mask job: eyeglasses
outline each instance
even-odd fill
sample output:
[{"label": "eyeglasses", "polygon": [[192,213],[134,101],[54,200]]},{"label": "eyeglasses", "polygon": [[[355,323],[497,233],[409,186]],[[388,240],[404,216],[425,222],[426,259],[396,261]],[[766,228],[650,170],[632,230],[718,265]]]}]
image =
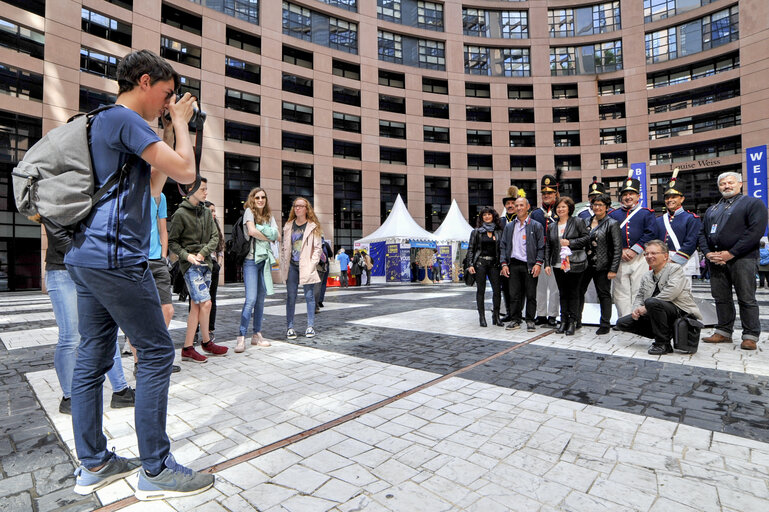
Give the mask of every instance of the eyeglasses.
[{"label": "eyeglasses", "polygon": [[298,204],[293,207],[295,208],[307,208],[307,206],[303,204]]},{"label": "eyeglasses", "polygon": [[255,199],[258,200],[266,200],[266,196],[255,196]]},{"label": "eyeglasses", "polygon": [[663,254],[662,252],[645,252],[643,253],[645,257],[654,256],[659,256]]}]

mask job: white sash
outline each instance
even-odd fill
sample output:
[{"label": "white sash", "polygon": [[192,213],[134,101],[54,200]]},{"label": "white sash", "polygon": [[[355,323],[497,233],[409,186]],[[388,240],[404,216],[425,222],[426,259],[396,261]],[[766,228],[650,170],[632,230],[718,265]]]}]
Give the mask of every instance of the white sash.
[{"label": "white sash", "polygon": [[641,207],[640,203],[639,203],[620,225],[620,228],[624,228],[628,221],[639,211],[640,211]]},{"label": "white sash", "polygon": [[665,214],[663,220],[667,233],[674,245],[676,251],[679,251],[681,246],[677,237],[670,223],[668,214]]}]

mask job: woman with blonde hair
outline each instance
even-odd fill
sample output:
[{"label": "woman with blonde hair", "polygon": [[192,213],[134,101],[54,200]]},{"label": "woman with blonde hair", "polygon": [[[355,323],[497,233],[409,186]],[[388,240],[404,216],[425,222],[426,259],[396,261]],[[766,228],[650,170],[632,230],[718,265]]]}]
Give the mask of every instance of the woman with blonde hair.
[{"label": "woman with blonde hair", "polygon": [[309,201],[302,197],[297,197],[294,201],[288,219],[283,228],[283,236],[281,248],[281,260],[280,269],[282,278],[286,282],[287,294],[286,314],[287,318],[287,339],[296,339],[297,335],[294,329],[294,315],[299,283],[302,284],[307,308],[307,327],[304,335],[309,338],[315,337],[314,324],[315,303],[314,296],[314,284],[320,281],[317,269],[322,249],[321,237],[322,233],[320,224]]},{"label": "woman with blonde hair", "polygon": [[[247,332],[249,321],[253,315],[253,334],[251,340],[252,345],[266,347],[271,345],[261,334],[264,311],[264,305],[265,297],[274,293],[271,272],[271,266],[276,261],[269,243],[280,238],[279,229],[271,212],[268,201],[266,191],[259,187],[255,187],[249,194],[244,206],[243,224],[242,228],[247,236],[251,241],[249,252],[245,259],[243,266],[243,273],[246,299],[242,311],[238,337],[234,351],[239,354],[245,350],[245,337]],[[240,227],[234,225],[233,230]]]}]

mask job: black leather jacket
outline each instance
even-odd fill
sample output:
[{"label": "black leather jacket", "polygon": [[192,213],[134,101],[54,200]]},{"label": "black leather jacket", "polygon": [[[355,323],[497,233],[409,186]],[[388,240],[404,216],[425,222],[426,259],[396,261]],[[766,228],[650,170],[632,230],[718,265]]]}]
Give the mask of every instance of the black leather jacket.
[{"label": "black leather jacket", "polygon": [[589,245],[587,249],[588,261],[591,267],[599,271],[617,272],[620,263],[622,252],[622,246],[621,233],[618,222],[606,215],[598,224],[594,229],[590,229],[594,216],[586,221],[590,238]]},{"label": "black leather jacket", "polygon": [[[481,241],[479,237],[479,233],[477,229],[474,229],[471,233],[468,246],[467,261],[469,265],[474,267],[478,264],[478,259],[481,255]],[[500,263],[499,259],[500,253],[500,243],[502,236],[502,230],[498,228],[494,230],[494,236],[496,240],[495,247],[495,259],[492,264],[497,267]],[[484,233],[483,236],[487,236]]]},{"label": "black leather jacket", "polygon": [[[570,217],[567,221],[563,237],[561,238],[570,240],[569,246],[572,251],[586,248],[589,242],[589,238],[588,229],[582,219],[575,217]],[[547,235],[547,242],[545,246],[545,267],[554,267],[560,261],[560,242],[558,234],[558,222],[550,222]],[[586,268],[586,262],[584,266],[580,265],[572,265],[571,271],[576,272],[583,272]]]}]

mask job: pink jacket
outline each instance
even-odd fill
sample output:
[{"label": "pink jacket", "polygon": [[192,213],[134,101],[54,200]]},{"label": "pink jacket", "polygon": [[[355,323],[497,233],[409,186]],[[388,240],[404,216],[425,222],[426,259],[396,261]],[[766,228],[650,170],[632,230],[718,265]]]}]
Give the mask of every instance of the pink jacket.
[{"label": "pink jacket", "polygon": [[[316,231],[316,225],[312,222],[308,221],[307,226],[305,227],[299,264],[299,284],[303,285],[308,284],[312,284],[320,282],[320,278],[317,272],[316,267],[319,261],[322,250],[321,237]],[[281,245],[280,272],[283,283],[287,280],[291,258],[291,234],[293,222],[285,223],[283,230],[283,236]]]}]

